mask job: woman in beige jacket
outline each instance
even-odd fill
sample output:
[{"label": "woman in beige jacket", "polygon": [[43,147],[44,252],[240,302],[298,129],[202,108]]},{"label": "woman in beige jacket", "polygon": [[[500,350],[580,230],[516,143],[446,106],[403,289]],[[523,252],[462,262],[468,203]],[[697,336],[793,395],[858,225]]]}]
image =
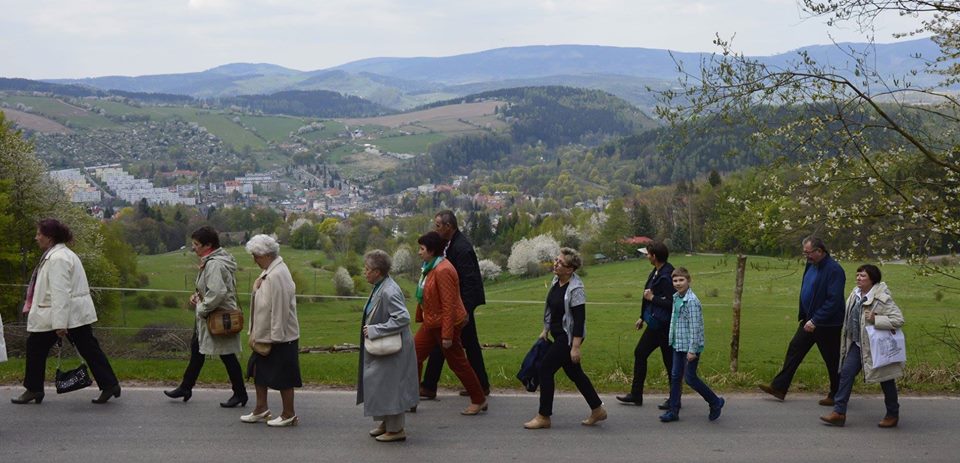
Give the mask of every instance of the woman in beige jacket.
[{"label": "woman in beige jacket", "polygon": [[43,253],[42,257],[31,278],[23,311],[27,314],[26,370],[23,384],[27,390],[16,398],[10,399],[13,404],[24,404],[34,401],[39,405],[44,397],[43,385],[46,361],[50,349],[62,337],[67,337],[88,364],[101,392],[93,402],[100,404],[106,403],[111,397],[119,397],[121,393],[120,385],[110,364],[93,333],[91,324],[97,321],[97,316],[84,269],[79,257],[65,245],[73,239],[72,231],[66,225],[54,219],[45,219],[38,223],[35,239]]},{"label": "woman in beige jacket", "polygon": [[[249,359],[247,376],[254,378],[257,402],[256,407],[250,414],[241,416],[241,421],[251,423],[266,421],[269,426],[294,426],[299,421],[294,409],[294,387],[302,387],[298,356],[299,327],[296,309],[295,285],[290,272],[279,253],[279,244],[272,237],[260,234],[253,237],[246,243],[246,249],[263,271],[254,283],[251,298],[248,332],[249,338],[248,343],[254,352]],[[268,388],[279,390],[283,406],[282,414],[272,419],[268,407]]]},{"label": "woman in beige jacket", "polygon": [[897,427],[899,414],[898,393],[895,380],[903,375],[904,363],[896,362],[874,368],[867,327],[872,325],[877,330],[898,330],[903,326],[904,320],[901,310],[894,301],[886,284],[881,281],[881,273],[878,267],[868,264],[858,267],[856,275],[856,286],[848,298],[841,338],[841,352],[840,383],[835,397],[834,412],[820,418],[824,423],[835,426],[844,426],[846,417],[847,406],[852,390],[853,384],[861,369],[866,383],[879,383],[883,392],[886,410],[885,416],[877,425],[882,428]]}]

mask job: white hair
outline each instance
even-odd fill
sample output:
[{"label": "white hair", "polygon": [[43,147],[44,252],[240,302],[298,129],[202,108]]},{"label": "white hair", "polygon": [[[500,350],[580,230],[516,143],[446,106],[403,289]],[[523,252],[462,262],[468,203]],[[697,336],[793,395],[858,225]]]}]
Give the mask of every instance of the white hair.
[{"label": "white hair", "polygon": [[250,238],[246,244],[246,248],[247,252],[255,256],[278,256],[280,245],[275,239],[268,235],[263,234],[259,234]]}]

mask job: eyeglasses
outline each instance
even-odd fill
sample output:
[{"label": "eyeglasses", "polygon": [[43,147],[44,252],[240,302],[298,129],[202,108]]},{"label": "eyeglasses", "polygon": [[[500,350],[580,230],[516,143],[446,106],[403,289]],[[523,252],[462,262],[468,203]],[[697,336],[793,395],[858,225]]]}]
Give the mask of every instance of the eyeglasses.
[{"label": "eyeglasses", "polygon": [[435,229],[439,229],[443,228],[446,224],[442,222],[438,221],[436,222],[434,222],[434,227]]},{"label": "eyeglasses", "polygon": [[816,248],[809,251],[805,250],[802,251],[802,254],[807,256],[810,255],[814,254],[819,251],[822,251],[818,248]]}]

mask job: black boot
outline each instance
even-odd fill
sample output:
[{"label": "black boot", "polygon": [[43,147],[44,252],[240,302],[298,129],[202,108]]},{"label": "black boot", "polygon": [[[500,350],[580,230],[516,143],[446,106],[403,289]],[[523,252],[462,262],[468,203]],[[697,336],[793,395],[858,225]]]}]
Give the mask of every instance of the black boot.
[{"label": "black boot", "polygon": [[43,391],[36,392],[28,391],[24,391],[21,395],[15,398],[11,398],[11,402],[15,404],[26,404],[34,400],[36,404],[41,404],[45,394]]},{"label": "black boot", "polygon": [[235,391],[233,395],[225,402],[221,402],[219,406],[226,408],[232,408],[238,406],[245,406],[248,400],[248,397],[246,391],[240,392]]},{"label": "black boot", "polygon": [[642,393],[635,393],[631,392],[623,396],[616,396],[616,399],[622,403],[627,405],[631,405],[642,406],[643,400]]},{"label": "black boot", "polygon": [[184,386],[179,386],[173,390],[167,391],[163,391],[165,395],[171,398],[183,398],[183,402],[189,401],[192,396],[192,389],[183,387]]},{"label": "black boot", "polygon": [[117,384],[112,387],[102,390],[100,394],[96,399],[92,399],[91,403],[99,404],[103,404],[107,402],[111,397],[119,398],[121,394],[121,388],[119,384]]}]

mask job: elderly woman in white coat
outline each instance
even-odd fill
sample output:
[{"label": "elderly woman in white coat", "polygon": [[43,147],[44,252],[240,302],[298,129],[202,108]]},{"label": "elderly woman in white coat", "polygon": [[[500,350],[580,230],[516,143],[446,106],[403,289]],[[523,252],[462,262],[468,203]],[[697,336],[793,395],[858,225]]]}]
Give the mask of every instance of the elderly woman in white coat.
[{"label": "elderly woman in white coat", "polygon": [[54,219],[43,219],[38,224],[35,239],[43,253],[29,283],[24,308],[27,318],[26,366],[24,382],[25,392],[10,401],[16,404],[26,404],[33,401],[40,405],[44,397],[43,385],[46,362],[49,351],[58,340],[65,336],[75,345],[78,352],[88,364],[101,392],[93,403],[104,404],[112,397],[120,397],[121,390],[118,380],[107,358],[93,334],[91,325],[98,320],[84,269],[79,257],[65,245],[72,241],[72,233],[68,226]]},{"label": "elderly woman in white coat", "polygon": [[226,368],[234,394],[225,402],[221,402],[219,406],[227,408],[246,405],[248,398],[245,388],[242,369],[236,355],[241,352],[240,334],[217,336],[212,335],[207,326],[207,317],[213,311],[220,308],[227,309],[238,309],[235,275],[237,265],[233,256],[221,247],[217,231],[210,226],[202,226],[191,234],[192,249],[200,259],[199,273],[195,282],[196,292],[189,298],[195,314],[195,327],[191,343],[191,357],[180,385],[173,390],[163,392],[170,398],[182,398],[185,403],[192,397],[192,390],[204,364],[206,355],[218,355]]},{"label": "elderly woman in white coat", "polygon": [[899,419],[898,393],[895,380],[903,375],[904,365],[901,361],[874,368],[867,327],[871,325],[877,330],[893,330],[900,329],[904,323],[902,312],[893,299],[886,284],[881,281],[882,276],[878,267],[867,264],[859,267],[856,272],[856,286],[848,298],[842,332],[840,379],[833,412],[820,418],[826,425],[841,426],[845,425],[847,407],[852,391],[853,384],[862,368],[866,383],[879,383],[884,394],[886,413],[884,417],[877,425],[882,428],[896,427]]},{"label": "elderly woman in white coat", "polygon": [[[294,387],[302,387],[298,354],[299,327],[295,295],[296,287],[291,274],[279,253],[279,244],[272,237],[260,234],[253,237],[246,243],[246,248],[262,272],[253,284],[248,329],[248,343],[253,351],[248,362],[248,377],[253,377],[256,389],[256,408],[249,414],[241,416],[241,421],[248,423],[266,421],[269,426],[295,426],[299,421],[294,409]],[[268,404],[268,388],[279,390],[283,407],[282,414],[272,419]]]},{"label": "elderly woman in white coat", "polygon": [[371,416],[380,424],[368,433],[382,443],[406,440],[404,413],[419,403],[416,351],[409,326],[410,318],[401,289],[389,275],[392,263],[389,254],[381,250],[373,250],[364,255],[364,273],[366,280],[374,286],[365,306],[362,323],[361,346],[365,339],[376,339],[400,333],[401,347],[399,352],[387,355],[373,355],[361,348],[359,364],[357,404],[364,403],[364,416]]}]

